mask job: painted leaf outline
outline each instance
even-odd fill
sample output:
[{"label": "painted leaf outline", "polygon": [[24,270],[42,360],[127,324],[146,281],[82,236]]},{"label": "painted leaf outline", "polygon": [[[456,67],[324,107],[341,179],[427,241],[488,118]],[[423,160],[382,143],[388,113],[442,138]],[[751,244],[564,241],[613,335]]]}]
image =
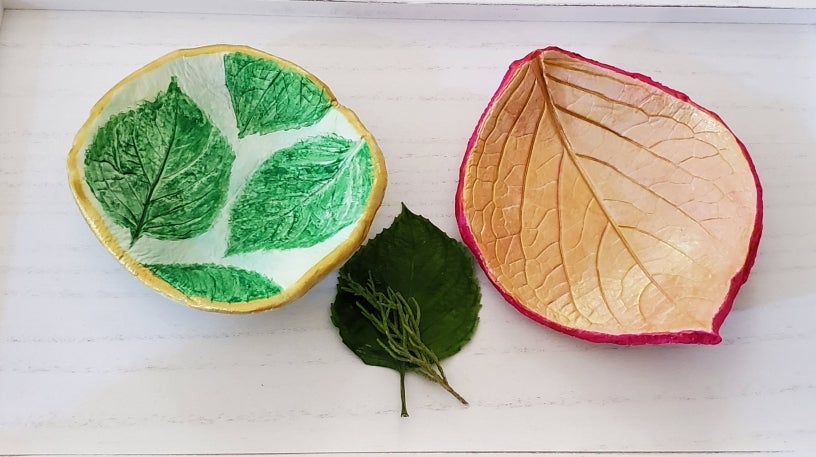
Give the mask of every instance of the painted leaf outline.
[{"label": "painted leaf outline", "polygon": [[[454,355],[470,340],[477,326],[481,295],[475,275],[473,258],[462,243],[451,238],[427,219],[411,212],[403,205],[402,211],[389,226],[359,249],[340,269],[341,278],[346,274],[357,283],[364,284],[370,276],[381,291],[389,287],[408,298],[413,296],[420,308],[421,318],[419,323],[422,340],[440,360]],[[393,359],[377,342],[381,336],[372,324],[357,308],[358,297],[342,289],[342,278],[338,284],[336,297],[331,306],[331,317],[344,343],[366,364],[404,371],[403,363]]]},{"label": "painted leaf outline", "polygon": [[231,167],[235,156],[228,142],[202,111],[179,87],[177,79],[173,77],[166,91],[159,93],[154,100],[144,102],[134,109],[112,116],[96,133],[86,152],[84,164],[86,182],[106,213],[112,220],[128,229],[131,236],[131,246],[144,235],[163,240],[177,240],[190,238],[203,233],[211,226],[225,202]]},{"label": "painted leaf outline", "polygon": [[639,76],[554,48],[536,51],[513,65],[475,131],[463,166],[456,209],[463,235],[490,278],[508,300],[528,316],[554,328],[589,340],[622,343],[675,342],[719,343],[718,329],[753,261],[761,227],[761,189],[746,151],[723,122],[715,115],[689,101],[686,96]]},{"label": "painted leaf outline", "polygon": [[268,298],[281,292],[281,287],[270,279],[256,272],[235,267],[209,263],[207,264],[150,264],[145,266],[158,277],[186,295],[192,297],[202,297],[213,301],[233,303]]},{"label": "painted leaf outline", "polygon": [[365,140],[352,141],[334,134],[302,139],[290,147],[277,151],[259,167],[247,181],[230,210],[228,255],[263,250],[309,247],[324,241],[358,219],[365,209],[373,184],[373,165],[369,147]]},{"label": "painted leaf outline", "polygon": [[293,68],[288,68],[274,61],[249,55],[244,53],[229,53],[224,55],[225,79],[236,118],[239,139],[251,134],[266,134],[277,131],[307,127],[316,123],[323,118],[332,106],[332,97],[323,88],[316,84],[305,74]]}]

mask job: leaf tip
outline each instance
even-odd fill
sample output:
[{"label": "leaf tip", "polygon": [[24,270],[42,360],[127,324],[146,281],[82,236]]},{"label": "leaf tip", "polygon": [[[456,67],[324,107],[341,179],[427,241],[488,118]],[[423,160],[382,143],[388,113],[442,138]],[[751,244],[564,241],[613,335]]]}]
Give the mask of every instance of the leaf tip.
[{"label": "leaf tip", "polygon": [[239,254],[244,252],[241,245],[232,238],[228,240],[226,251],[225,249],[224,256],[227,257]]},{"label": "leaf tip", "polygon": [[178,82],[178,78],[176,75],[172,75],[170,79],[170,83],[168,87],[168,92],[176,92],[180,91],[180,87]]},{"label": "leaf tip", "polygon": [[400,217],[405,216],[416,216],[417,214],[410,210],[404,202],[401,202],[401,211],[399,215]]}]

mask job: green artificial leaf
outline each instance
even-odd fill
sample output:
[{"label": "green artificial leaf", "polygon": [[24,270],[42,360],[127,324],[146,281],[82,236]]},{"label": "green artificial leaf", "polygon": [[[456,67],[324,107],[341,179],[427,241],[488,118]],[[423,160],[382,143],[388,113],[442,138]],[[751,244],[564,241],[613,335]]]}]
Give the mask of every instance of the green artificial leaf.
[{"label": "green artificial leaf", "polygon": [[239,139],[251,134],[266,134],[276,131],[306,127],[316,123],[325,116],[333,103],[326,91],[305,75],[291,68],[285,68],[273,61],[255,57],[242,53],[231,53],[224,56],[226,86],[229,91],[237,122]]},{"label": "green artificial leaf", "polygon": [[235,155],[225,138],[188,96],[182,92],[174,76],[167,91],[129,111],[112,116],[97,132],[86,152],[84,164],[87,184],[110,218],[130,231],[132,245],[143,235],[165,240],[186,239],[203,233],[212,225],[226,199],[230,171]]},{"label": "green artificial leaf", "polygon": [[463,244],[451,238],[425,218],[410,212],[405,206],[390,226],[358,250],[340,270],[337,295],[331,307],[332,321],[339,330],[343,342],[367,364],[394,369],[404,375],[406,370],[418,369],[416,365],[397,359],[385,347],[387,342],[361,306],[370,308],[370,303],[366,304],[365,294],[351,292],[360,289],[360,285],[370,284],[383,295],[396,295],[394,300],[386,300],[391,307],[402,298],[418,306],[418,325],[421,341],[440,361],[456,353],[471,339],[477,325],[480,306],[480,290],[475,276],[473,259]]},{"label": "green artificial leaf", "polygon": [[281,292],[281,287],[267,277],[255,272],[233,267],[210,264],[154,264],[145,266],[159,277],[181,292],[192,297],[203,297],[215,301],[235,303],[270,297]]},{"label": "green artificial leaf", "polygon": [[368,145],[362,140],[354,142],[332,134],[303,140],[290,147],[276,152],[259,167],[246,183],[240,195],[230,210],[228,255],[267,249],[286,249],[312,246],[327,239],[359,218],[365,208],[373,181],[373,166]]}]

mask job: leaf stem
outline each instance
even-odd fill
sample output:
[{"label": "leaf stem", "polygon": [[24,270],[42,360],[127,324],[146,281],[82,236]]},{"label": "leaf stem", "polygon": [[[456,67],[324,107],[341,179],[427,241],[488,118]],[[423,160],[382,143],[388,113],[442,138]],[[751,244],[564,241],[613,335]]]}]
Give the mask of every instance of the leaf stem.
[{"label": "leaf stem", "polygon": [[407,411],[406,399],[405,384],[405,369],[403,368],[399,370],[400,378],[400,386],[401,408],[401,417],[408,417],[409,415]]},{"label": "leaf stem", "polygon": [[422,369],[418,367],[416,370],[419,374],[442,387],[453,396],[463,404],[468,405],[469,403],[456,391],[452,387],[444,377],[440,376],[437,372],[433,371],[429,373]]},{"label": "leaf stem", "polygon": [[[341,273],[340,278],[341,289],[365,299],[369,306],[357,302],[358,309],[374,326],[383,338],[378,338],[377,342],[394,360],[405,363],[409,367],[427,379],[441,386],[463,404],[468,405],[467,401],[451,387],[437,356],[421,339],[419,324],[421,316],[421,309],[413,296],[406,299],[403,295],[389,287],[383,292],[378,291],[373,279],[370,275],[364,286],[346,274]],[[403,416],[407,416],[407,411],[405,406],[404,369],[400,369]]]}]

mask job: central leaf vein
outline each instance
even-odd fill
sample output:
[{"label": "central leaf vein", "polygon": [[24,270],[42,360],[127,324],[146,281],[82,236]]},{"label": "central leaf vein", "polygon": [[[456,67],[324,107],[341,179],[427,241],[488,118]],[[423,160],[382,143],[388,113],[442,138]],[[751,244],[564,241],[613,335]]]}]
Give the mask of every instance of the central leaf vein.
[{"label": "central leaf vein", "polygon": [[[676,309],[681,309],[675,301],[661,285],[643,263],[633,247],[620,228],[611,216],[604,204],[587,173],[583,168],[567,136],[563,126],[558,117],[552,95],[545,79],[545,70],[540,58],[534,59],[538,71],[534,72],[540,85],[548,109],[552,114],[551,118],[567,157],[575,166],[577,171],[597,202],[599,207],[626,249],[651,283]],[[563,260],[563,244],[561,247]],[[566,264],[564,264],[565,272],[567,269]],[[577,310],[577,303],[573,301]]]},{"label": "central leaf vein", "polygon": [[132,247],[139,238],[141,234],[148,216],[151,206],[153,195],[159,184],[162,179],[168,160],[174,145],[178,127],[178,112],[174,112],[173,121],[174,126],[165,151],[156,177],[152,182],[147,194],[142,209],[142,213],[132,235],[130,247]]}]

